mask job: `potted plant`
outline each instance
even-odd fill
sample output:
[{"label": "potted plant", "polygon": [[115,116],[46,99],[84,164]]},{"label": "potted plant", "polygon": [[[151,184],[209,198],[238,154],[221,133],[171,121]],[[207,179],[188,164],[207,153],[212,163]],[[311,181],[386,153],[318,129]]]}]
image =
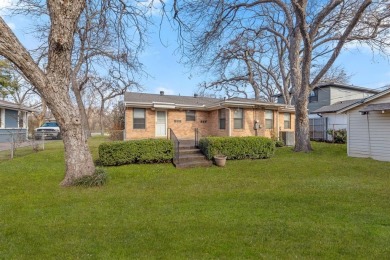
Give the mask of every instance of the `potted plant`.
[{"label": "potted plant", "polygon": [[227,156],[220,154],[218,154],[214,156],[214,160],[216,165],[220,167],[224,167],[226,163]]}]

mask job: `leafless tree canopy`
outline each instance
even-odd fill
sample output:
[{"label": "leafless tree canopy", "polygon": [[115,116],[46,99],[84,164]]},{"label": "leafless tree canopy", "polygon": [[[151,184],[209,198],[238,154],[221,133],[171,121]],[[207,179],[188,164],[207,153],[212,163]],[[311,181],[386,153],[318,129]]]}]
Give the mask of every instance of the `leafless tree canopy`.
[{"label": "leafless tree canopy", "polygon": [[71,185],[75,179],[88,175],[92,175],[95,169],[82,126],[83,119],[78,106],[75,106],[69,91],[71,86],[76,95],[75,84],[79,90],[85,80],[89,78],[91,71],[115,80],[122,79],[126,82],[130,81],[132,71],[138,67],[136,55],[142,48],[143,39],[148,22],[145,18],[148,11],[146,6],[138,1],[106,0],[75,0],[71,1],[55,0],[20,0],[13,14],[31,15],[39,23],[31,25],[41,40],[41,45],[37,51],[38,55],[32,55],[20,42],[4,20],[0,17],[0,54],[15,64],[18,68],[37,90],[40,94],[60,125],[65,148],[66,175],[61,185],[67,186]]},{"label": "leafless tree canopy", "polygon": [[[179,26],[179,32],[183,54],[187,61],[192,65],[213,66],[217,61],[221,64],[221,54],[230,49],[237,40],[251,42],[257,45],[240,44],[249,53],[265,54],[256,59],[264,67],[258,66],[274,78],[278,78],[283,88],[281,92],[288,99],[288,89],[291,85],[291,91],[297,101],[296,106],[296,151],[311,151],[308,129],[307,101],[310,90],[318,84],[328,72],[343,49],[350,44],[364,44],[377,51],[384,53],[389,50],[390,12],[390,5],[388,1],[356,0],[330,0],[326,1],[318,0],[217,0],[205,1],[175,0],[173,6],[174,18]],[[273,70],[264,70],[269,67],[276,68],[277,75]]]}]

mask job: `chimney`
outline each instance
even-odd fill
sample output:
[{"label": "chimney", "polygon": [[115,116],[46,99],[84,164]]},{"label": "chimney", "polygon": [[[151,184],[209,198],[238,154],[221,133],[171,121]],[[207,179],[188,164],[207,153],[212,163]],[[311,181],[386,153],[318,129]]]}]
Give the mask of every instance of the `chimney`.
[{"label": "chimney", "polygon": [[164,91],[160,91],[160,95],[163,96],[164,95]]},{"label": "chimney", "polygon": [[197,98],[198,96],[199,95],[195,93],[194,96],[194,98]]}]

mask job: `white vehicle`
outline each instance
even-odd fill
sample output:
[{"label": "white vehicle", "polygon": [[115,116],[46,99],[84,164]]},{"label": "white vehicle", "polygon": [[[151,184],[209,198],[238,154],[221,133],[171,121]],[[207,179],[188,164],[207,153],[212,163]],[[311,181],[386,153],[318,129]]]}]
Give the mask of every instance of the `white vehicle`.
[{"label": "white vehicle", "polygon": [[56,123],[58,122],[44,122],[40,127],[35,129],[34,133],[35,135],[35,139],[61,139],[61,135],[59,125]]}]

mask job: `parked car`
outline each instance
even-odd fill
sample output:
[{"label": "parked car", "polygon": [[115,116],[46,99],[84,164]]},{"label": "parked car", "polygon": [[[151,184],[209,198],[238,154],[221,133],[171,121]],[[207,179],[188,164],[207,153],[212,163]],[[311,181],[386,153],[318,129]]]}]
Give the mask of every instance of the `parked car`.
[{"label": "parked car", "polygon": [[35,139],[61,139],[61,135],[59,126],[57,122],[44,122],[40,127],[35,129],[34,133]]}]

